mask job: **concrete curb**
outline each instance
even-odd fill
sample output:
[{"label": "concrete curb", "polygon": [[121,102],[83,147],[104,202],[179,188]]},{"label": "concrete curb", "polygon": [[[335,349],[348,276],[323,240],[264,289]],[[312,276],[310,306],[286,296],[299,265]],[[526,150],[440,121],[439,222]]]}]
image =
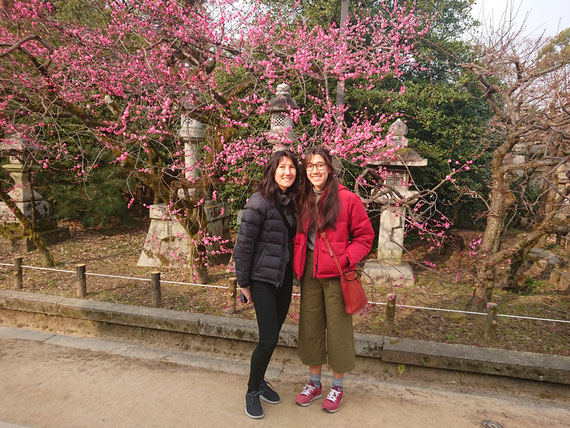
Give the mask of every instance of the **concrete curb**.
[{"label": "concrete curb", "polygon": [[[230,341],[235,348],[244,342],[253,343],[257,341],[257,326],[255,321],[229,317],[222,317],[154,308],[142,307],[6,290],[0,290],[0,325],[15,325],[26,327],[26,315],[87,322],[105,330],[107,335],[113,325],[126,329],[173,333],[181,340],[190,337],[203,341],[207,340],[220,341]],[[570,357],[547,355],[515,351],[387,337],[355,333],[356,351],[359,362],[368,359],[379,360],[386,363],[405,364],[421,367],[444,369],[472,373],[495,375],[565,384],[570,384]],[[297,343],[297,326],[283,325],[279,347],[294,349]]]}]

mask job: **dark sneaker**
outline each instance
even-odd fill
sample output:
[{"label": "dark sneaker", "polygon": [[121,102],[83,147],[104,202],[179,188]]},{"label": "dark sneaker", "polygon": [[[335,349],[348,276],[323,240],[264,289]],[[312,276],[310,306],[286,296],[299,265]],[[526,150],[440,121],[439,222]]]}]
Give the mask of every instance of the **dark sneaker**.
[{"label": "dark sneaker", "polygon": [[305,407],[311,404],[313,400],[318,399],[322,397],[322,387],[316,388],[313,383],[309,381],[303,388],[303,389],[296,399],[296,404]]},{"label": "dark sneaker", "polygon": [[257,419],[258,418],[262,418],[264,415],[262,407],[259,398],[261,394],[261,391],[254,391],[252,392],[248,392],[245,397],[245,412],[249,417]]},{"label": "dark sneaker", "polygon": [[330,388],[330,390],[325,401],[323,402],[322,409],[330,413],[334,413],[338,410],[343,399],[343,389],[336,387]]},{"label": "dark sneaker", "polygon": [[261,393],[260,398],[264,401],[272,404],[276,404],[280,402],[280,398],[277,392],[273,389],[272,385],[267,382],[263,380],[260,385],[260,389]]}]

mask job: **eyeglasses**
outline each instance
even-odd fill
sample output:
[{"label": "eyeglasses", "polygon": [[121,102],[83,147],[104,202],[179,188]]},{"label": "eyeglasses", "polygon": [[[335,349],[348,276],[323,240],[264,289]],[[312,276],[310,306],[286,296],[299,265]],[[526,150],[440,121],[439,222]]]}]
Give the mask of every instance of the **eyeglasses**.
[{"label": "eyeglasses", "polygon": [[316,163],[310,163],[306,165],[306,171],[309,172],[316,168],[317,171],[322,171],[325,169],[326,165],[326,163],[324,162],[320,162]]}]

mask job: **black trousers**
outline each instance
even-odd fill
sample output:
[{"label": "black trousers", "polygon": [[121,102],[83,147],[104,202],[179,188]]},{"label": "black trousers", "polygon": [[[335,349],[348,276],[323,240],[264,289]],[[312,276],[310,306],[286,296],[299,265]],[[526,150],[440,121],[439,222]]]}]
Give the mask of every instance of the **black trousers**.
[{"label": "black trousers", "polygon": [[272,355],[278,341],[280,331],[289,309],[292,293],[292,286],[293,274],[291,265],[288,264],[282,286],[278,288],[266,283],[253,281],[250,287],[251,292],[255,309],[259,332],[259,341],[251,357],[250,374],[248,384],[248,392],[259,390],[260,383],[263,380]]}]

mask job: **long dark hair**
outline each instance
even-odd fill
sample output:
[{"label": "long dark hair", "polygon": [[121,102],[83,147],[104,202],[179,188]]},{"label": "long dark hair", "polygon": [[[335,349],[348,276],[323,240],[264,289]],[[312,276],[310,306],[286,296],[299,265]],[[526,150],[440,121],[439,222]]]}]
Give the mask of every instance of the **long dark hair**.
[{"label": "long dark hair", "polygon": [[296,158],[292,152],[288,150],[279,150],[272,154],[265,168],[263,176],[257,187],[257,189],[265,199],[274,203],[276,202],[278,197],[282,192],[275,180],[275,173],[280,162],[281,158],[285,157],[291,160],[296,170],[296,176],[292,186],[286,189],[285,194],[294,201],[296,201],[298,192],[298,185],[300,178],[299,164]]},{"label": "long dark hair", "polygon": [[[309,149],[302,163],[304,172],[307,165],[315,155],[319,155],[324,159],[329,172],[328,178],[324,188],[324,192],[317,208],[316,199],[313,186],[306,175],[304,173],[300,191],[298,206],[298,229],[302,232],[306,232],[314,230],[334,229],[340,208],[340,204],[338,192],[338,182],[335,176],[335,171],[330,153],[326,149],[319,147],[314,147]],[[304,229],[307,221],[309,225],[307,230]],[[321,227],[316,227],[318,222]]]}]

